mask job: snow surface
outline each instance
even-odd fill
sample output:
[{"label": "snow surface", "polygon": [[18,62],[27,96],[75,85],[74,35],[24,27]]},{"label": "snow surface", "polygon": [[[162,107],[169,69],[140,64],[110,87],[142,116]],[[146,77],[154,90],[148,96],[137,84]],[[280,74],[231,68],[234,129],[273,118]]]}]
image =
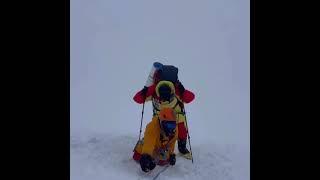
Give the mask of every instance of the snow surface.
[{"label": "snow surface", "polygon": [[[132,99],[135,93],[142,88],[154,61],[175,65],[179,68],[179,78],[186,88],[194,92],[196,96],[195,101],[186,105],[188,122],[194,159],[194,165],[188,160],[178,157],[175,166],[170,167],[156,179],[187,179],[250,180],[250,130],[249,37],[249,0],[122,0],[71,0],[70,11],[71,75],[70,89],[71,131],[70,158],[71,180],[141,179],[152,179],[163,167],[157,167],[153,172],[145,174],[140,169],[139,165],[132,160],[132,151],[138,139],[142,105],[136,104]],[[143,124],[143,132],[147,123],[151,121],[152,111],[151,103],[146,103]]]},{"label": "snow surface", "polygon": [[[164,166],[158,166],[152,171],[148,173],[142,172],[138,163],[135,162],[132,158],[132,151],[137,139],[133,135],[119,136],[112,134],[91,134],[93,135],[80,138],[79,136],[71,136],[71,179],[83,180],[118,179],[153,179]],[[244,153],[240,146],[232,144],[216,145],[218,144],[209,144],[197,144],[192,147],[194,159],[193,165],[190,160],[177,156],[176,164],[173,166],[169,166],[169,168],[160,174],[157,179],[172,179],[176,180],[181,179],[205,179],[224,180],[249,179],[249,175],[244,166],[248,166],[247,157],[243,157]]]}]

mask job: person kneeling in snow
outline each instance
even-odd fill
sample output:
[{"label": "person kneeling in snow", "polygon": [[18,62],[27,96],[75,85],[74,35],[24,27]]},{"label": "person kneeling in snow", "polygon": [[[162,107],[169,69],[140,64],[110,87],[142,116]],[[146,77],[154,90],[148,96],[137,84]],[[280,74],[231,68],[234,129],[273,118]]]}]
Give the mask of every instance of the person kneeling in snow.
[{"label": "person kneeling in snow", "polygon": [[144,138],[139,142],[137,144],[134,151],[133,159],[140,163],[142,171],[147,172],[154,169],[156,165],[165,165],[169,163],[171,165],[175,165],[176,159],[174,151],[175,146],[178,136],[176,125],[176,116],[175,111],[171,108],[163,108],[158,115],[153,117],[151,122],[147,126],[144,134]]}]

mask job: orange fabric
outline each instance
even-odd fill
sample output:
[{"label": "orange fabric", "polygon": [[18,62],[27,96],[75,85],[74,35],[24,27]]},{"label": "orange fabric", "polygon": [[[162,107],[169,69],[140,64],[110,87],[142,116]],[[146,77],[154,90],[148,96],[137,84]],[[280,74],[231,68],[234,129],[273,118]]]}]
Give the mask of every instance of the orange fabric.
[{"label": "orange fabric", "polygon": [[162,121],[176,121],[176,115],[173,109],[171,108],[164,108],[160,111],[159,115],[159,119]]}]

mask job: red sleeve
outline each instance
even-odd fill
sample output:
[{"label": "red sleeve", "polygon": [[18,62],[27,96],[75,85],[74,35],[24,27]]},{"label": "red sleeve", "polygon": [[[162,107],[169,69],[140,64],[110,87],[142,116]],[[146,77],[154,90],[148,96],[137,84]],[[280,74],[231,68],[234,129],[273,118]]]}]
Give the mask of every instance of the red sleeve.
[{"label": "red sleeve", "polygon": [[177,96],[179,96],[179,97],[183,102],[188,103],[192,102],[193,101],[195,97],[194,93],[186,89],[182,95],[181,94],[178,88],[176,87],[175,86],[175,91]]},{"label": "red sleeve", "polygon": [[[133,98],[133,99],[136,103],[140,104],[144,103],[145,99],[143,95],[142,94],[142,90],[138,91],[140,92],[137,92]],[[155,91],[155,85],[153,85],[149,87],[148,88],[146,96],[146,99],[151,97]]]},{"label": "red sleeve", "polygon": [[144,97],[142,95],[142,90],[138,92],[137,92],[133,98],[133,99],[136,103],[141,104],[144,102]]},{"label": "red sleeve", "polygon": [[195,97],[194,93],[188,90],[185,90],[183,94],[182,99],[185,103],[189,103],[193,101]]}]

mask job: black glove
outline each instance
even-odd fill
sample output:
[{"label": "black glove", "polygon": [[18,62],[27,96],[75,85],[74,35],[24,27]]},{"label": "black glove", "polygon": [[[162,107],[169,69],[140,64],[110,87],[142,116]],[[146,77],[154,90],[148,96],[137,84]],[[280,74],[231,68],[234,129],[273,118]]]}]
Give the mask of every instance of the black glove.
[{"label": "black glove", "polygon": [[169,158],[169,161],[170,165],[175,165],[176,159],[176,155],[175,154],[171,154]]},{"label": "black glove", "polygon": [[146,98],[147,90],[148,92],[148,87],[144,86],[144,87],[141,91],[141,92],[144,97],[145,98]]},{"label": "black glove", "polygon": [[185,89],[181,82],[179,80],[177,85],[180,93],[183,94],[185,90]]},{"label": "black glove", "polygon": [[142,154],[141,158],[140,159],[140,164],[142,171],[147,172],[154,169],[156,165],[151,156],[147,154]]}]

